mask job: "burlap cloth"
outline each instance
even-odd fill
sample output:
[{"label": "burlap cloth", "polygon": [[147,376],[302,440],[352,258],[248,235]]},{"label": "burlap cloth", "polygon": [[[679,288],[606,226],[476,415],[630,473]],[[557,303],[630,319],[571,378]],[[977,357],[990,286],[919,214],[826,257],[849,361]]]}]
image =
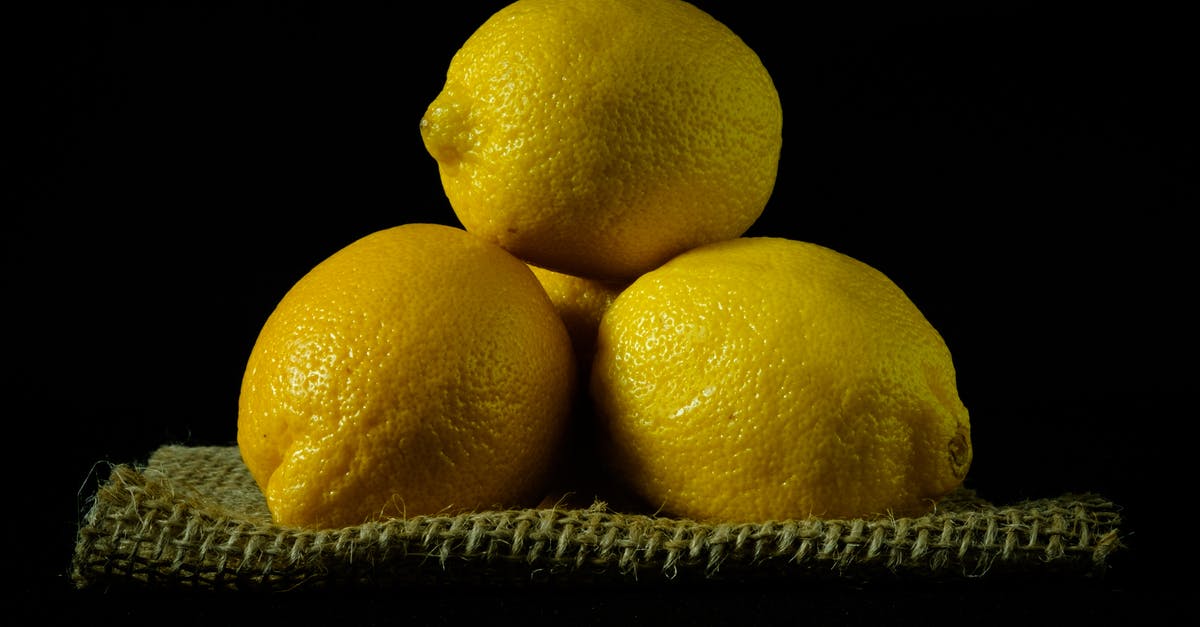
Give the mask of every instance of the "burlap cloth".
[{"label": "burlap cloth", "polygon": [[826,578],[922,577],[951,578],[1037,574],[1092,576],[1103,572],[1112,553],[1123,547],[1119,507],[1094,494],[1070,495],[997,507],[965,489],[941,502],[935,512],[922,517],[861,520],[804,519],[734,524],[708,524],[659,516],[614,512],[600,506],[587,509],[529,509],[396,519],[346,528],[321,530],[282,527],[273,523],[260,490],[251,478],[236,447],[165,446],[154,452],[145,466],[116,465],[97,490],[78,532],[71,574],[77,586],[232,589],[269,591],[321,588],[378,588],[407,583],[454,582],[627,581],[771,577]]}]

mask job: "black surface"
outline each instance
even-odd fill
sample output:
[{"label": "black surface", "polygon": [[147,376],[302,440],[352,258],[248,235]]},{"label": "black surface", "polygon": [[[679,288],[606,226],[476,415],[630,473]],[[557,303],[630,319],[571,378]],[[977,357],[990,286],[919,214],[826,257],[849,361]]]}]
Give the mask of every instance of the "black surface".
[{"label": "black surface", "polygon": [[[1166,611],[1176,599],[1159,557],[1179,557],[1183,529],[1161,521],[1194,480],[1182,463],[1195,410],[1187,405],[1191,355],[1189,222],[1183,210],[1197,208],[1196,100],[1189,92],[1194,46],[1182,15],[1092,9],[1051,13],[1021,4],[953,9],[790,9],[768,2],[698,2],[759,52],[779,89],[785,112],[784,147],[776,193],[750,235],[777,235],[821,243],[868,262],[898,282],[942,333],[956,358],[961,395],[972,413],[975,462],[966,484],[996,503],[1091,490],[1125,505],[1129,546],[1105,580],[811,587],[786,581],[766,590],[748,586],[406,590],[357,602],[359,624],[500,616],[614,622],[621,618],[726,623],[744,615],[839,623],[977,616],[985,622],[1080,612],[1093,624]],[[231,444],[242,368],[261,323],[294,280],[335,250],[374,230],[416,220],[456,224],[416,127],[458,45],[501,3],[365,6],[331,3],[244,2],[111,6],[81,4],[10,13],[3,19],[7,100],[19,107],[6,126],[4,226],[6,341],[4,396],[15,458],[5,516],[9,534],[37,538],[13,543],[20,575],[4,589],[5,602],[26,617],[91,612],[133,623],[153,615],[123,595],[75,594],[65,579],[79,509],[97,461],[140,462],[160,443]],[[235,603],[253,618],[277,611],[300,619],[332,604],[329,599],[151,598],[137,600],[191,622],[218,622]]]}]

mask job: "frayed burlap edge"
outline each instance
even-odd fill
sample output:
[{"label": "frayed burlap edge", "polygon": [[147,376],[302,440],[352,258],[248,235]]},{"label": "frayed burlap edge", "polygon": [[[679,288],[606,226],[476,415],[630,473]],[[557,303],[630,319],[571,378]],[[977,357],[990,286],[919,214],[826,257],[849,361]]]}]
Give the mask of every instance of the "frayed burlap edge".
[{"label": "frayed burlap edge", "polygon": [[921,517],[866,520],[791,520],[733,524],[709,524],[671,518],[607,511],[601,504],[589,509],[527,509],[394,519],[347,528],[318,530],[273,525],[263,498],[234,447],[163,446],[143,468],[117,464],[98,489],[78,533],[71,573],[77,588],[127,585],[192,589],[281,590],[324,588],[376,588],[420,582],[641,581],[650,579],[779,577],[867,579],[882,576],[981,577],[1005,573],[1091,575],[1103,571],[1111,554],[1122,547],[1119,508],[1096,495],[1068,495],[997,508],[964,489],[942,502],[934,513]]}]

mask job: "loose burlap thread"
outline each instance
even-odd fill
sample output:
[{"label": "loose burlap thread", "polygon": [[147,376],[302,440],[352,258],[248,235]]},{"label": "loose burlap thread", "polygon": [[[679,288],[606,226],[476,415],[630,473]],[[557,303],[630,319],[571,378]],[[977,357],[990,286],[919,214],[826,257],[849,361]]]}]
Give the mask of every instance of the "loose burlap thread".
[{"label": "loose burlap thread", "polygon": [[1053,573],[1080,577],[1104,573],[1112,553],[1122,547],[1119,507],[1095,494],[1068,495],[996,507],[965,488],[945,499],[934,512],[921,517],[838,520],[816,518],[742,523],[705,523],[662,516],[612,512],[601,504],[587,509],[521,509],[398,518],[338,529],[296,529],[273,523],[262,494],[243,463],[237,447],[193,447],[170,445],[156,449],[145,466],[115,465],[94,496],[78,532],[71,577],[78,588],[130,586],[164,588],[276,591],[321,588],[378,588],[411,583],[455,582],[626,581],[771,577],[829,578],[922,577],[951,578]]}]

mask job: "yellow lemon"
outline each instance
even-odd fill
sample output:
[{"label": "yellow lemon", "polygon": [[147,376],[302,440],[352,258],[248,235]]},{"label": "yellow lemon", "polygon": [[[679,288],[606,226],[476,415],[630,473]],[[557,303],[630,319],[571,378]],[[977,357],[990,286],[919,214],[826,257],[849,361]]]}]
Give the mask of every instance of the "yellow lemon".
[{"label": "yellow lemon", "polygon": [[538,266],[585,278],[631,279],[691,247],[742,235],[760,216],[774,188],[782,141],[782,108],[773,80],[756,53],[738,36],[711,15],[682,0],[517,0],[488,18],[452,57],[443,87],[419,122],[424,144],[437,163],[445,193],[462,226]]},{"label": "yellow lemon", "polygon": [[564,323],[570,336],[577,358],[578,371],[582,377],[586,377],[594,354],[595,338],[604,312],[628,282],[592,279],[561,273],[531,265],[532,271],[541,284]]},{"label": "yellow lemon", "polygon": [[589,507],[599,500],[613,507],[632,506],[621,489],[601,470],[595,447],[596,431],[590,399],[584,394],[594,352],[596,336],[604,312],[628,282],[592,279],[561,273],[531,265],[531,269],[542,285],[568,330],[576,356],[577,370],[581,385],[572,422],[560,456],[561,464],[554,473],[556,478],[541,505],[545,507]]},{"label": "yellow lemon", "polygon": [[904,292],[881,272],[853,258],[818,245],[781,238],[737,238],[692,249],[638,278],[613,301],[601,322],[591,378],[591,393],[607,437],[605,458],[646,503],[679,516],[708,520],[749,520],[906,515],[927,511],[938,499],[962,484],[972,459],[968,411],[959,398],[954,366],[946,343]]},{"label": "yellow lemon", "polygon": [[571,340],[552,303],[527,265],[495,245],[454,226],[409,224],[368,234],[321,262],[289,290],[262,327],[247,363],[239,403],[237,440],[248,468],[264,492],[273,518],[280,524],[321,527],[345,526],[383,517],[536,504],[543,496],[568,422],[576,382]]}]

